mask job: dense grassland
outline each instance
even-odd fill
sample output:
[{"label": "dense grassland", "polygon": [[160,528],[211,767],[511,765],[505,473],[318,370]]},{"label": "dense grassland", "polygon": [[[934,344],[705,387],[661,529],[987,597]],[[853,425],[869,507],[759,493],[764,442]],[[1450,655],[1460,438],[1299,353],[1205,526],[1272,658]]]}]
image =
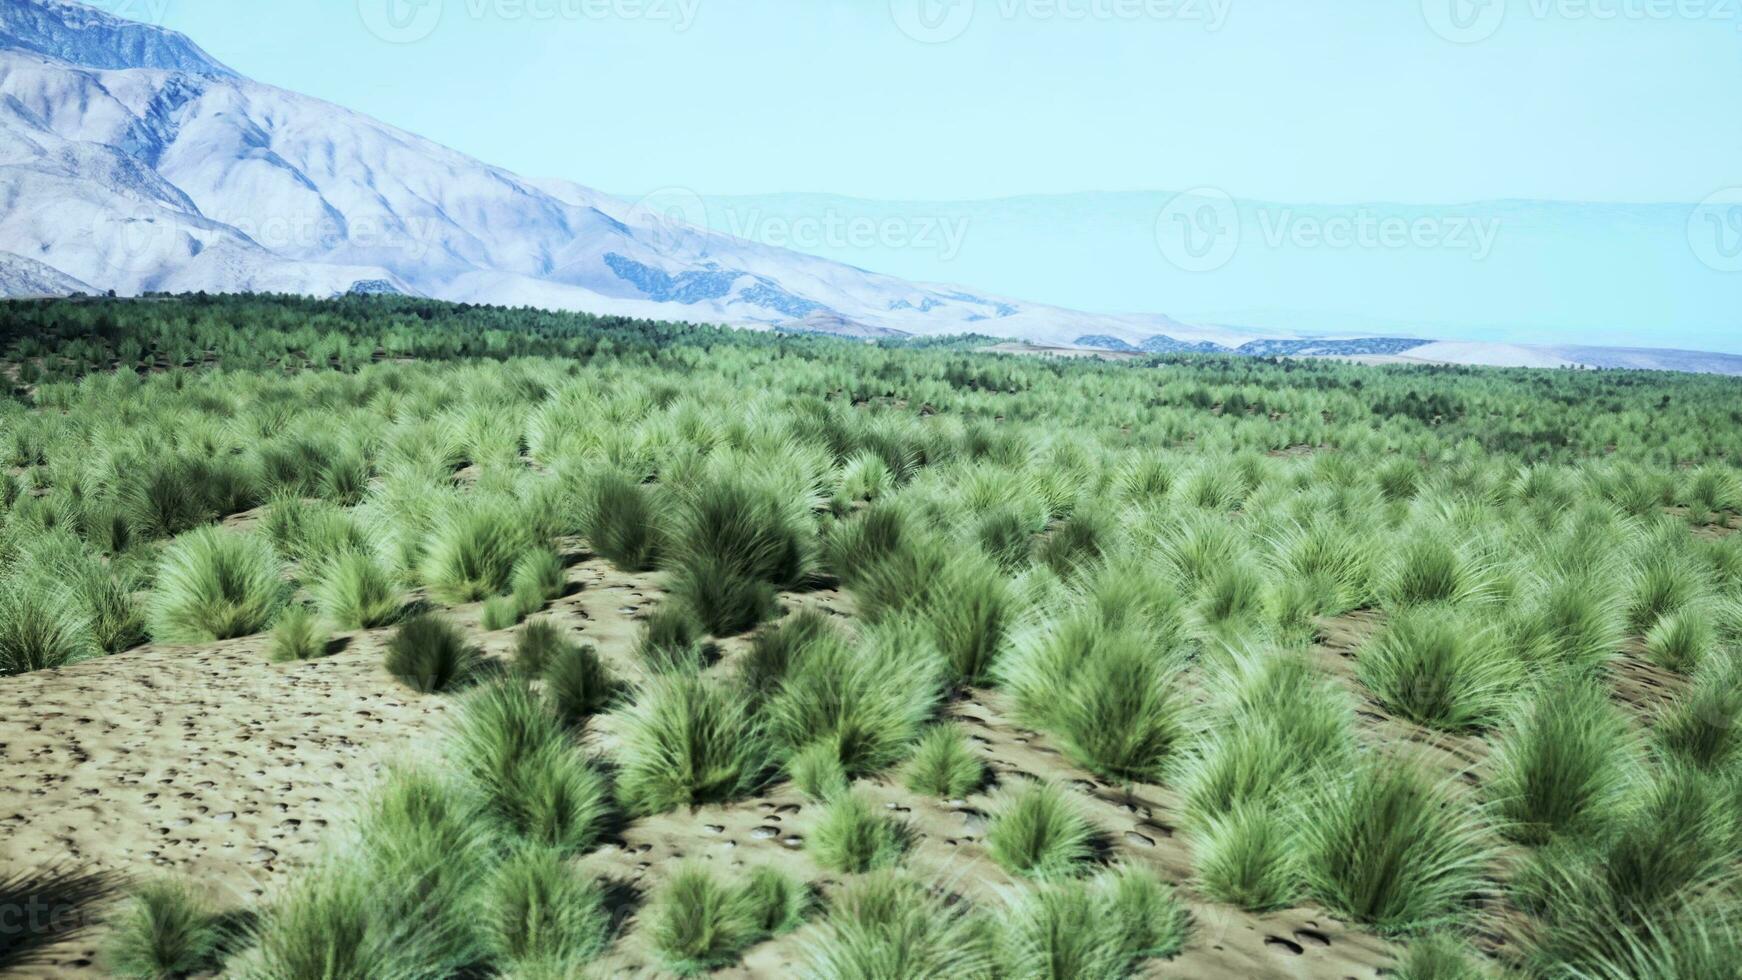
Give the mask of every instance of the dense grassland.
[{"label": "dense grassland", "polygon": [[[1727,379],[1632,373],[1369,367],[1239,359],[1061,362],[977,354],[966,344],[870,345],[396,299],[167,298],[0,306],[12,396],[0,406],[0,680],[157,645],[190,647],[269,632],[272,661],[322,658],[335,631],[391,629],[382,666],[419,697],[456,699],[456,723],[390,772],[333,839],[331,857],[241,920],[177,881],[144,881],[107,927],[114,975],[165,977],[210,970],[280,979],[576,975],[631,936],[678,974],[732,965],[754,945],[788,935],[816,978],[1124,977],[1193,942],[1188,900],[1258,911],[1313,905],[1397,942],[1399,977],[1736,978],[1742,954],[1742,558],[1742,387]],[[752,797],[789,781],[817,805],[806,847],[830,888],[764,866],[733,875],[700,863],[667,874],[626,920],[572,863],[636,820]],[[999,775],[950,713],[970,691],[992,692],[1086,779],[1171,793],[1193,866],[1183,878],[1116,854],[1069,784]],[[612,665],[541,620],[575,542],[626,572],[658,571],[667,594],[642,626],[632,663]],[[862,794],[874,782],[932,800],[986,796],[985,842],[1001,897],[970,901],[905,869],[914,829]],[[512,659],[488,658],[445,611],[479,601],[486,630],[517,630]],[[839,589],[854,616],[790,611],[786,596]],[[722,659],[718,642],[747,635],[742,651]]]}]

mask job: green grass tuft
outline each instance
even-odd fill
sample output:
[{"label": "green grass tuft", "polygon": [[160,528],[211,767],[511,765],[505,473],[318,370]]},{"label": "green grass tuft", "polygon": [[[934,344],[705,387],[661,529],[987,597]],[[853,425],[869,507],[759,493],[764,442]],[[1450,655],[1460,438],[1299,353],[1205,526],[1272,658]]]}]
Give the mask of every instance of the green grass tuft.
[{"label": "green grass tuft", "polygon": [[825,801],[847,791],[850,780],[841,760],[840,746],[832,739],[823,739],[805,746],[792,753],[786,764],[787,774],[798,789],[813,800]]},{"label": "green grass tuft", "polygon": [[104,966],[110,975],[141,980],[171,980],[185,975],[215,970],[219,966],[226,937],[215,911],[186,884],[173,881],[151,881],[137,888],[114,925],[104,953]]},{"label": "green grass tuft", "polygon": [[1009,790],[996,804],[987,826],[986,845],[989,854],[1000,866],[1011,873],[1043,880],[1072,876],[1080,872],[1093,855],[1097,832],[1067,791],[1055,784],[1031,783]]},{"label": "green grass tuft", "polygon": [[543,971],[551,975],[578,975],[607,945],[611,920],[599,890],[569,866],[563,852],[541,848],[519,848],[510,853],[484,887],[485,943],[494,963],[513,976],[515,970]]},{"label": "green grass tuft", "polygon": [[332,639],[330,630],[323,624],[318,613],[306,605],[296,604],[287,608],[280,614],[272,632],[269,653],[270,660],[279,663],[313,660],[325,655]]},{"label": "green grass tuft", "polygon": [[682,605],[667,602],[660,605],[650,614],[637,641],[637,656],[649,670],[658,673],[673,671],[700,671],[704,665],[703,627],[694,614]]},{"label": "green grass tuft", "polygon": [[98,649],[91,636],[88,620],[64,591],[41,582],[16,580],[0,583],[0,677],[40,670],[59,668],[96,654]]},{"label": "green grass tuft", "polygon": [[1211,897],[1255,912],[1294,905],[1302,888],[1296,840],[1287,817],[1276,809],[1242,802],[1224,813],[1209,817],[1195,836],[1195,868],[1202,891]]},{"label": "green grass tuft", "polygon": [[741,893],[716,878],[710,871],[694,865],[678,868],[653,897],[645,916],[648,941],[668,970],[686,976],[709,972],[735,962],[744,948],[757,939],[757,927]]},{"label": "green grass tuft", "polygon": [[850,791],[837,794],[825,804],[821,818],[812,829],[808,849],[812,857],[823,867],[844,873],[861,873],[895,867],[900,863],[911,842],[911,831],[889,815],[876,813],[861,796]]},{"label": "green grass tuft", "polygon": [[1492,774],[1484,785],[1501,832],[1526,844],[1542,844],[1559,834],[1586,835],[1601,827],[1614,813],[1637,767],[1636,741],[1627,718],[1611,701],[1606,686],[1587,678],[1571,677],[1536,690],[1504,730],[1491,756]]},{"label": "green grass tuft", "polygon": [[609,671],[593,646],[565,642],[552,652],[542,671],[546,695],[554,712],[567,724],[578,725],[604,708],[613,696],[616,685]]},{"label": "green grass tuft", "polygon": [[695,675],[676,675],[656,678],[641,688],[619,720],[620,765],[617,794],[631,814],[648,815],[686,806],[731,800],[754,788],[764,777],[769,762],[765,740],[750,707],[734,690]]},{"label": "green grass tuft", "polygon": [[481,794],[487,813],[504,836],[564,852],[584,852],[596,842],[611,810],[607,780],[581,753],[563,722],[522,683],[505,682],[489,685],[466,697],[452,737],[452,753],[460,769]]},{"label": "green grass tuft", "polygon": [[586,491],[582,511],[582,532],[593,550],[623,571],[636,572],[651,570],[660,556],[665,540],[664,519],[651,493],[639,484],[614,471],[605,471],[594,477]]},{"label": "green grass tuft", "polygon": [[1470,615],[1442,607],[1422,607],[1395,612],[1383,633],[1360,650],[1356,675],[1388,709],[1423,725],[1449,731],[1463,731],[1489,727],[1502,717],[1523,677],[1522,663],[1496,643],[1496,635],[1480,626]]},{"label": "green grass tuft", "polygon": [[320,564],[310,589],[319,608],[334,625],[341,629],[368,629],[388,624],[397,619],[404,605],[404,597],[392,575],[371,552],[348,549]]},{"label": "green grass tuft", "polygon": [[905,785],[912,792],[942,799],[958,799],[976,791],[984,784],[987,775],[984,761],[970,746],[960,727],[952,724],[936,725],[921,738],[906,766]]},{"label": "green grass tuft", "polygon": [[488,632],[496,632],[512,628],[520,623],[522,616],[522,608],[515,599],[507,596],[495,596],[486,600],[481,611],[481,627]]},{"label": "green grass tuft", "polygon": [[150,632],[159,642],[193,644],[250,635],[267,628],[285,602],[287,589],[280,577],[280,565],[269,544],[262,538],[209,527],[193,531],[171,542],[160,562],[149,607]]},{"label": "green grass tuft", "polygon": [[834,901],[818,932],[803,945],[807,976],[837,980],[991,980],[996,974],[995,931],[987,920],[971,912],[964,902],[951,902],[908,877],[884,871],[851,883]]},{"label": "green grass tuft", "polygon": [[459,629],[447,620],[434,615],[423,614],[402,622],[388,643],[385,661],[387,669],[405,685],[422,693],[438,693],[456,688],[470,682],[482,670],[482,656]]}]

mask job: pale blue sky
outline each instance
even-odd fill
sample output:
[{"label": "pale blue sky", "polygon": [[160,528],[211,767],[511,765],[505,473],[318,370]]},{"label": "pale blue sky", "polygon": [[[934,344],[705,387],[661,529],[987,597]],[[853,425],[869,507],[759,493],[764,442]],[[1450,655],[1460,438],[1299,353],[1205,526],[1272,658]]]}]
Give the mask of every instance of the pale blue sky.
[{"label": "pale blue sky", "polygon": [[[871,198],[945,200],[1035,193],[1221,187],[1240,197],[1293,201],[1402,200],[1427,203],[1506,198],[1655,202],[1700,200],[1742,178],[1742,9],[1732,0],[1666,0],[1702,17],[1652,18],[1663,0],[644,0],[105,0],[123,13],[153,11],[245,74],[350,106],[523,174],[562,177],[625,194],[678,184],[712,194],[821,191]],[[1446,40],[1429,23],[1457,35],[1452,4],[1465,5],[1476,37],[1489,33],[1488,12],[1505,12],[1490,38],[1463,44]],[[949,41],[921,44],[898,28],[929,8]],[[414,41],[390,44],[365,27],[367,23]]]}]

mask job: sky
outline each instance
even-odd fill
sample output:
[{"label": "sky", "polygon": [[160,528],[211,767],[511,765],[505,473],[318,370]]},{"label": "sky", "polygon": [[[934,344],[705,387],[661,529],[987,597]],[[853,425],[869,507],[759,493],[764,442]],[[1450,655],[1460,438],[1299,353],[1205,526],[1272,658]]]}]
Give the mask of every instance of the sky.
[{"label": "sky", "polygon": [[346,105],[525,175],[561,177],[622,194],[680,185],[716,195],[816,191],[873,199],[948,200],[1030,194],[1223,187],[1236,196],[1298,202],[1400,201],[1434,203],[1513,198],[1631,202],[1699,201],[1742,180],[1742,4],[1734,0],[288,0],[100,0],[121,14],[151,12],[248,76]]},{"label": "sky", "polygon": [[[186,32],[216,57],[252,78],[334,101],[526,176],[563,178],[625,196],[677,196],[716,229],[905,277],[1097,312],[1164,312],[1190,321],[1279,330],[1742,350],[1742,22],[1739,0],[103,0],[97,5]],[[1522,201],[1586,202],[1548,211]]]}]

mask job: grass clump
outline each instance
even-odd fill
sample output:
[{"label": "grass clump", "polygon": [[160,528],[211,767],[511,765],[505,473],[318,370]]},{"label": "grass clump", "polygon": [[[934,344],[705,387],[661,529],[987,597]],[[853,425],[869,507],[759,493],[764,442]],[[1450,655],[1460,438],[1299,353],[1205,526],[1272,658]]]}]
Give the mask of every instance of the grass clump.
[{"label": "grass clump", "polygon": [[641,485],[614,471],[605,471],[594,477],[586,491],[582,509],[582,532],[592,549],[620,570],[633,572],[650,571],[659,557],[664,543],[663,518],[651,493]]},{"label": "grass clump", "polygon": [[892,817],[874,812],[861,796],[850,791],[836,794],[826,804],[821,819],[812,830],[809,851],[824,868],[847,873],[861,873],[893,867],[900,863],[910,843],[911,832]]},{"label": "grass clump", "polygon": [[995,930],[962,902],[952,902],[912,879],[893,872],[879,872],[853,883],[835,900],[818,934],[803,947],[808,975],[843,980],[888,980],[896,977],[917,980],[988,980],[996,975]]},{"label": "grass clump", "polygon": [[110,975],[141,980],[166,980],[218,968],[226,938],[216,912],[186,884],[173,881],[151,881],[136,889],[113,929],[104,954],[104,965]]},{"label": "grass clump", "polygon": [[313,660],[325,655],[332,638],[329,630],[325,628],[318,614],[307,605],[297,604],[287,608],[280,615],[271,635],[269,658],[274,662],[280,663]]},{"label": "grass clump", "polygon": [[348,548],[320,565],[310,589],[319,608],[334,625],[341,629],[368,629],[388,624],[397,619],[404,604],[404,598],[392,575],[372,553]]},{"label": "grass clump", "polygon": [[409,688],[422,693],[437,693],[453,689],[468,683],[479,673],[483,664],[482,656],[459,629],[446,619],[431,614],[423,614],[404,621],[388,642],[385,663],[388,670]]},{"label": "grass clump", "polygon": [[742,950],[758,939],[757,926],[742,895],[701,866],[680,867],[655,894],[646,917],[649,942],[667,969],[684,976],[709,972],[736,961]]},{"label": "grass clump", "polygon": [[650,670],[657,673],[672,671],[699,671],[704,665],[702,624],[686,607],[673,603],[663,603],[649,615],[637,642],[637,655]]},{"label": "grass clump", "polygon": [[362,866],[335,860],[305,875],[267,909],[252,931],[253,946],[238,974],[272,980],[372,980],[389,977],[409,978],[459,975],[476,961],[479,951],[455,920],[452,910],[435,906],[449,896],[431,896],[415,878],[385,884]]},{"label": "grass clump", "polygon": [[542,672],[546,696],[553,710],[566,723],[576,726],[602,709],[610,701],[616,686],[612,676],[593,646],[565,642],[551,653]]},{"label": "grass clump", "polygon": [[566,588],[566,568],[560,556],[553,549],[539,548],[523,554],[514,564],[510,578],[510,592],[522,616],[529,615],[543,608],[546,603],[560,597]]},{"label": "grass clump", "polygon": [[730,800],[750,790],[762,780],[768,761],[764,736],[749,706],[732,690],[696,675],[673,675],[653,679],[642,688],[620,719],[621,769],[618,775],[618,794],[625,808],[635,815],[650,815],[679,807]]},{"label": "grass clump", "polygon": [[679,522],[671,556],[673,595],[689,606],[710,633],[721,637],[740,634],[769,616],[775,608],[775,589],[796,587],[808,576],[812,559],[809,538],[789,508],[761,488],[743,479],[709,479],[694,490]]},{"label": "grass clump", "polygon": [[880,771],[901,761],[934,713],[942,696],[941,665],[936,654],[912,623],[898,623],[870,630],[856,648],[840,637],[830,637],[810,645],[762,709],[770,732],[778,745],[790,752],[821,742],[834,746],[847,773],[855,777]]},{"label": "grass clump", "polygon": [[460,769],[480,792],[488,815],[506,836],[568,853],[588,850],[596,841],[611,810],[606,778],[580,753],[560,719],[522,683],[497,683],[481,689],[465,700],[452,738],[452,751]]},{"label": "grass clump", "polygon": [[1288,906],[1298,899],[1302,886],[1294,832],[1284,815],[1273,808],[1242,802],[1226,812],[1208,817],[1195,836],[1195,867],[1202,891],[1214,898],[1255,912]]},{"label": "grass clump", "polygon": [[837,635],[827,613],[808,607],[776,625],[758,632],[752,640],[750,648],[740,662],[738,674],[741,685],[750,696],[759,700],[775,692],[812,644]]},{"label": "grass clump", "polygon": [[1141,960],[1176,955],[1183,946],[1189,921],[1184,908],[1164,885],[1148,873],[1123,868],[1086,880],[1056,882],[1012,894],[1005,902],[1002,945],[1004,976],[1037,980],[1066,977],[1088,980],[1116,980],[1134,975]]},{"label": "grass clump", "polygon": [[481,626],[485,631],[494,632],[509,629],[519,624],[522,617],[522,609],[515,599],[507,596],[494,596],[485,601],[481,613]]},{"label": "grass clump", "polygon": [[452,604],[469,603],[506,593],[516,557],[527,543],[514,508],[497,500],[474,500],[462,505],[450,506],[435,517],[425,543],[420,569],[423,580],[437,598]]},{"label": "grass clump", "polygon": [[1442,932],[1430,934],[1409,944],[1404,956],[1392,969],[1392,974],[1399,980],[1483,980],[1489,975],[1473,963],[1467,943],[1452,934]]},{"label": "grass clump", "polygon": [[[1701,672],[1691,687],[1659,714],[1655,726],[1656,744],[1665,755],[1710,773],[1735,772],[1737,759],[1742,756],[1742,659],[1724,666],[1712,667]],[[1738,787],[1742,787],[1742,773],[1735,773]]]},{"label": "grass clump", "polygon": [[825,801],[847,791],[850,779],[842,764],[840,747],[832,740],[826,739],[811,743],[792,753],[786,764],[787,774],[798,789],[813,800]]},{"label": "grass clump", "polygon": [[1586,835],[1607,821],[1629,786],[1636,763],[1635,741],[1628,719],[1611,701],[1606,687],[1594,680],[1575,676],[1537,690],[1507,726],[1490,760],[1494,770],[1485,784],[1501,833],[1525,844],[1544,844],[1557,834]]},{"label": "grass clump", "polygon": [[1715,645],[1715,629],[1709,617],[1697,609],[1684,609],[1662,617],[1646,634],[1645,645],[1647,654],[1653,662],[1667,670],[1684,675],[1692,674],[1708,659]]},{"label": "grass clump", "polygon": [[1430,782],[1414,763],[1375,759],[1320,791],[1298,829],[1303,876],[1310,893],[1335,911],[1388,932],[1428,928],[1453,919],[1480,892],[1482,867],[1488,856],[1484,830],[1476,816],[1462,804],[1449,786]]},{"label": "grass clump", "polygon": [[195,530],[175,540],[164,553],[157,571],[148,614],[152,636],[163,643],[197,644],[258,633],[273,621],[287,597],[277,558],[265,539],[209,527]]},{"label": "grass clump", "polygon": [[1467,615],[1441,607],[1425,607],[1397,612],[1384,632],[1360,651],[1356,675],[1387,708],[1415,722],[1442,730],[1462,731],[1487,727],[1499,719],[1508,706],[1513,692],[1523,679],[1520,661],[1496,643],[1494,633],[1477,626]]},{"label": "grass clump", "polygon": [[561,628],[549,619],[542,618],[528,621],[516,637],[514,651],[512,657],[515,670],[524,678],[535,679],[543,675],[553,657],[569,643]]},{"label": "grass clump", "polygon": [[794,930],[801,924],[810,905],[810,895],[806,886],[772,867],[760,866],[751,870],[741,889],[741,898],[746,914],[757,934],[761,936],[778,936]]},{"label": "grass clump", "polygon": [[581,878],[568,864],[562,851],[531,847],[514,850],[492,875],[485,889],[485,944],[494,963],[512,975],[517,970],[552,976],[577,975],[604,949],[609,938],[610,916],[598,889]]},{"label": "grass clump", "polygon": [[1048,783],[1031,783],[1012,790],[998,802],[988,823],[986,841],[988,852],[999,865],[1013,874],[1044,880],[1076,875],[1094,854],[1097,831],[1062,787]]},{"label": "grass clump", "polygon": [[982,786],[986,778],[986,764],[971,748],[960,727],[952,724],[933,726],[920,740],[906,766],[905,785],[912,792],[942,799],[955,799],[964,797]]},{"label": "grass clump", "polygon": [[98,649],[92,639],[87,618],[83,616],[65,592],[43,583],[31,581],[0,582],[0,677],[62,667],[94,655]]}]

